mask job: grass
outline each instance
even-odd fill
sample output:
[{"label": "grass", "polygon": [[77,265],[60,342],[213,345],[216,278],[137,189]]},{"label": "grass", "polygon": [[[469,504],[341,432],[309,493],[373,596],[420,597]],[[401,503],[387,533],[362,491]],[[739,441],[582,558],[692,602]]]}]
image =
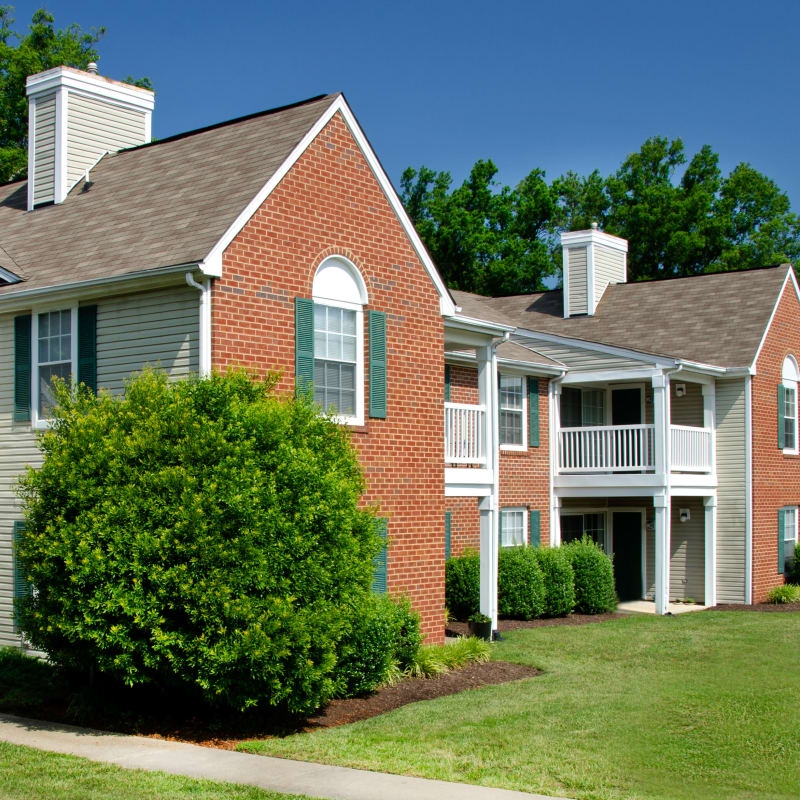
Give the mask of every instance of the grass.
[{"label": "grass", "polygon": [[199,780],[155,772],[147,772],[100,764],[84,759],[0,742],[0,796],[5,800],[26,800],[45,797],[49,800],[107,800],[110,796],[117,800],[222,800],[302,800],[301,796],[280,794],[240,785]]},{"label": "grass", "polygon": [[249,743],[240,748],[253,752],[585,799],[594,798],[741,798],[771,800],[796,798],[800,779],[800,732],[795,707],[800,691],[800,672],[797,668],[800,615],[747,612],[701,612],[673,617],[636,616],[595,625],[534,628],[505,634],[507,640],[496,645],[491,656],[546,670],[543,676],[406,706],[370,720],[333,729]]}]

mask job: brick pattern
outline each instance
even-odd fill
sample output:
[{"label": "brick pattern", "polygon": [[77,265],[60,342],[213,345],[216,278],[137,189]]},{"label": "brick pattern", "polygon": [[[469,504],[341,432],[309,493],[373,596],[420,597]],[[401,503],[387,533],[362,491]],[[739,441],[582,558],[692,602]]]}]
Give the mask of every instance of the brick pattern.
[{"label": "brick pattern", "polygon": [[[359,268],[367,286],[370,307],[387,313],[387,419],[366,419],[364,426],[350,429],[369,487],[363,502],[376,505],[389,520],[388,590],[392,594],[407,594],[421,616],[422,628],[432,643],[443,640],[444,510],[443,435],[443,328],[437,292],[341,116],[336,114],[233,241],[223,256],[223,276],[214,282],[212,298],[212,361],[214,367],[243,366],[262,374],[277,369],[281,374],[279,391],[294,390],[294,297],[311,298],[314,270],[326,256],[345,255]],[[364,361],[368,364],[366,333]]]},{"label": "brick pattern", "polygon": [[[546,547],[549,543],[550,516],[549,502],[550,482],[549,457],[548,379],[539,377],[540,447],[529,447],[524,451],[500,451],[500,507],[525,507],[529,510],[540,510],[540,542]],[[451,555],[459,555],[466,549],[478,549],[480,543],[478,506],[476,498],[446,498],[446,509],[451,512]],[[458,403],[478,403],[477,368],[452,365],[450,369],[451,401]]]},{"label": "brick pattern", "polygon": [[800,361],[800,307],[793,286],[789,282],[783,293],[756,365],[757,373],[753,381],[753,602],[762,602],[771,588],[784,583],[784,577],[778,573],[778,545],[777,541],[778,509],[791,505],[800,505],[800,455],[786,455],[778,449],[777,388],[782,379],[783,360],[790,354]]}]

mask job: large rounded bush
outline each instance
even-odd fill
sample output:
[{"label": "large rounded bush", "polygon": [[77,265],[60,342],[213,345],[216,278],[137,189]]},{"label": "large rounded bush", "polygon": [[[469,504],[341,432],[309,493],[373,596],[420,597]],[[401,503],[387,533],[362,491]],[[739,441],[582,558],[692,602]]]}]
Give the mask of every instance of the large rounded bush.
[{"label": "large rounded bush", "polygon": [[556,617],[565,616],[571,613],[575,605],[575,595],[573,571],[569,560],[561,548],[534,548],[542,572],[544,585],[544,617]]},{"label": "large rounded bush", "polygon": [[465,620],[479,610],[480,594],[480,555],[476,552],[468,552],[458,557],[450,558],[446,563],[446,578],[445,585],[446,605],[451,615],[456,619]]},{"label": "large rounded bush", "polygon": [[589,614],[597,614],[613,611],[617,604],[612,561],[590,538],[585,538],[571,542],[562,548],[570,562],[574,573],[575,597],[575,610],[580,613]]},{"label": "large rounded bush", "polygon": [[122,399],[60,387],[52,427],[38,437],[44,460],[40,470],[29,470],[22,483],[27,529],[18,554],[37,591],[20,606],[21,624],[27,638],[55,662],[80,669],[93,667],[126,683],[199,688],[207,699],[236,708],[279,703],[298,713],[313,710],[329,698],[336,682],[337,644],[348,626],[346,609],[358,606],[369,589],[372,557],[379,545],[371,513],[358,507],[364,481],[346,432],[304,400],[273,396],[270,385],[240,372],[169,384],[164,374],[147,372],[130,382]]},{"label": "large rounded bush", "polygon": [[505,618],[528,620],[542,616],[544,609],[544,588],[542,572],[534,548],[522,547],[512,547],[500,549],[498,561],[498,615]]}]

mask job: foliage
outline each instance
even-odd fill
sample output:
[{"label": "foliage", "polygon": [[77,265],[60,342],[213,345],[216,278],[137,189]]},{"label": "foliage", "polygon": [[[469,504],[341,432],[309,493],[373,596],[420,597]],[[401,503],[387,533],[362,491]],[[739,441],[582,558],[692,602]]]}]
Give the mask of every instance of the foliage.
[{"label": "foliage", "polygon": [[271,381],[255,381],[243,371],[169,384],[164,374],[147,372],[129,382],[123,399],[57,386],[58,403],[50,429],[38,435],[44,459],[41,469],[28,471],[22,482],[27,531],[20,543],[19,557],[37,591],[19,605],[21,626],[29,640],[58,664],[85,670],[92,667],[128,685],[195,687],[206,700],[234,708],[283,703],[293,712],[308,712],[327,700],[335,685],[336,645],[346,630],[346,609],[358,606],[371,581],[371,558],[379,545],[371,512],[357,508],[364,481],[346,432],[304,400],[279,398],[271,394]]},{"label": "foliage", "polygon": [[574,575],[575,599],[575,611],[579,613],[592,614],[611,612],[616,608],[617,602],[612,561],[593,540],[585,535],[582,539],[568,543],[561,548],[570,562]]},{"label": "foliage", "polygon": [[463,620],[478,611],[480,599],[480,555],[472,550],[458,557],[450,558],[446,563],[445,594],[447,607],[454,618]]},{"label": "foliage", "polygon": [[468,617],[467,621],[469,622],[481,624],[490,623],[492,619],[487,615],[480,612],[475,612]]},{"label": "foliage", "polygon": [[800,585],[800,542],[795,545],[794,550],[793,558],[790,565],[789,571],[786,577],[787,581],[791,583]]},{"label": "foliage", "polygon": [[370,594],[363,598],[359,606],[353,609],[348,618],[349,628],[339,643],[339,655],[336,668],[337,683],[336,694],[341,697],[359,695],[371,691],[389,679],[395,666],[401,672],[413,662],[421,643],[418,615],[411,608],[408,600],[395,601],[388,597]]},{"label": "foliage", "polygon": [[498,613],[500,617],[515,619],[528,620],[542,616],[544,609],[544,588],[542,572],[534,548],[524,547],[513,547],[500,549],[498,561]]},{"label": "foliage", "polygon": [[586,229],[595,221],[603,231],[628,239],[628,281],[744,269],[789,261],[800,266],[800,218],[791,211],[789,197],[773,181],[745,163],[740,163],[725,177],[719,168],[719,155],[707,144],[689,159],[681,140],[653,136],[627,157],[616,172],[604,177],[596,170],[583,177],[571,171],[547,183],[544,172],[535,168],[515,189],[496,183],[497,168],[492,161],[478,160],[464,183],[453,190],[450,173],[408,168],[401,178],[401,199],[449,287],[494,296],[529,293],[545,288],[544,279],[557,274],[561,266],[559,232]]},{"label": "foliage", "polygon": [[[62,30],[55,29],[53,15],[42,8],[34,12],[27,34],[21,35],[12,30],[15,21],[12,7],[4,6],[0,8],[0,183],[25,177],[27,165],[28,114],[25,86],[27,76],[62,65],[85,70],[89,62],[99,58],[95,46],[105,32],[105,28],[93,28],[85,32],[78,24],[73,24]],[[127,78],[126,82],[147,88],[152,88],[149,80]]]},{"label": "foliage", "polygon": [[767,602],[775,604],[800,603],[800,586],[789,584],[785,584],[779,586],[773,587],[769,592],[767,596]]},{"label": "foliage", "polygon": [[572,612],[575,604],[574,574],[570,562],[562,548],[555,547],[541,548],[533,548],[539,563],[543,578],[544,594],[544,606],[543,617],[555,617],[566,616]]},{"label": "foliage", "polygon": [[0,648],[0,709],[6,712],[22,714],[36,713],[41,705],[56,701],[64,695],[66,688],[62,675],[45,662],[27,655],[18,648]]},{"label": "foliage", "polygon": [[490,644],[481,638],[471,637],[459,637],[455,642],[439,646],[425,645],[420,648],[418,654],[406,670],[406,675],[413,677],[429,677],[453,670],[460,669],[470,663],[483,663],[489,660],[490,654]]}]

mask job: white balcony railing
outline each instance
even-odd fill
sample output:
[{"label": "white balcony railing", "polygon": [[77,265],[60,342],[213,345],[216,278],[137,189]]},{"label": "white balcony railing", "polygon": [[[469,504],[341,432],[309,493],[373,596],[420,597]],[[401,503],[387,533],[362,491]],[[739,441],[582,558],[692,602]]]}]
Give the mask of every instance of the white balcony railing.
[{"label": "white balcony railing", "polygon": [[671,425],[671,470],[689,472],[711,472],[713,465],[713,452],[712,433],[710,429],[695,427]]},{"label": "white balcony railing", "polygon": [[455,464],[473,464],[486,465],[485,426],[485,407],[481,405],[471,405],[445,402],[445,462]]},{"label": "white balcony railing", "polygon": [[623,426],[598,426],[574,428],[562,428],[559,432],[559,473],[581,472],[644,471],[654,469],[654,425],[625,425]]}]

